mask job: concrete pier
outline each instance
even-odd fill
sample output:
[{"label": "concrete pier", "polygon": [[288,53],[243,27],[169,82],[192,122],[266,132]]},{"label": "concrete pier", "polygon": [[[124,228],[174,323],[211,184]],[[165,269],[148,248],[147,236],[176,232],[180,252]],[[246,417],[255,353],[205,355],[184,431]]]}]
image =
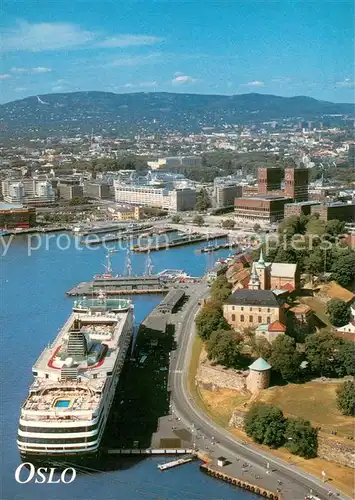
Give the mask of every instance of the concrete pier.
[{"label": "concrete pier", "polygon": [[[166,249],[178,247],[208,241],[212,239],[209,234],[206,235],[200,234],[198,235],[186,235],[186,237],[182,237],[179,239],[172,240],[169,242],[156,243],[151,245],[141,246],[136,245],[132,247],[132,251],[140,253],[145,253],[153,251],[166,250]],[[221,233],[213,236],[213,240],[227,237],[227,233]]]},{"label": "concrete pier", "polygon": [[242,478],[238,478],[226,473],[215,467],[205,464],[200,465],[200,470],[210,476],[224,481],[235,486],[268,499],[275,500],[281,500],[281,495],[277,492],[271,491],[264,488],[258,485],[253,484],[249,482]]}]

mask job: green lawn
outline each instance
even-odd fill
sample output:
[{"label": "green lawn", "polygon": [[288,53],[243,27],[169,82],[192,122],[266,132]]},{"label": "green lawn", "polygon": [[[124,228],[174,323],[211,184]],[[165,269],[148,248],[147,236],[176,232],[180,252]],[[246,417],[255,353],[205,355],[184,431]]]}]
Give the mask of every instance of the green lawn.
[{"label": "green lawn", "polygon": [[344,437],[353,435],[354,427],[354,421],[353,417],[342,416],[336,405],[336,389],[340,382],[318,382],[312,381],[304,384],[290,384],[280,387],[273,387],[261,392],[258,398],[259,401],[264,401],[275,405],[281,408],[287,416],[301,417],[311,421],[313,425],[321,427],[322,431],[329,433],[336,431],[338,436]]}]

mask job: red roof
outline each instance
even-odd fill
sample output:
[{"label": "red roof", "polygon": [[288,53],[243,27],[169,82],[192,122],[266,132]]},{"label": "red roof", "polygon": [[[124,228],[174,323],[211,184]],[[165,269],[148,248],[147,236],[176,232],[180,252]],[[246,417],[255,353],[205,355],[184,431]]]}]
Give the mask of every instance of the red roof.
[{"label": "red roof", "polygon": [[252,260],[252,256],[248,254],[245,254],[238,257],[237,262],[240,262],[244,264],[250,264]]},{"label": "red roof", "polygon": [[296,289],[295,288],[293,284],[291,283],[284,283],[286,284],[282,285],[281,290],[286,290],[291,293],[292,292]]},{"label": "red roof", "polygon": [[281,322],[277,320],[275,321],[269,325],[268,330],[270,332],[286,332],[286,326]]}]

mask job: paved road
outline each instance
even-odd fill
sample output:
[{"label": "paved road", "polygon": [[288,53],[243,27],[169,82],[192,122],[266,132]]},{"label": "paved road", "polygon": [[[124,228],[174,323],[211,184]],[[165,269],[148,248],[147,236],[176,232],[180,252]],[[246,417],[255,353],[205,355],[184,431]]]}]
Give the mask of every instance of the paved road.
[{"label": "paved road", "polygon": [[[192,296],[190,302],[187,306],[184,319],[181,324],[180,330],[178,334],[179,346],[172,368],[170,382],[173,389],[172,398],[176,414],[180,417],[182,422],[189,428],[197,428],[209,439],[213,438],[220,443],[215,446],[215,451],[225,456],[232,461],[237,456],[249,463],[258,471],[265,470],[268,461],[270,465],[270,469],[275,470],[267,478],[267,483],[270,490],[270,479],[274,478],[274,492],[279,487],[277,480],[282,481],[282,498],[292,500],[303,500],[306,494],[313,490],[313,494],[322,499],[329,498],[329,491],[333,492],[331,498],[349,499],[350,498],[338,491],[329,484],[324,484],[316,478],[302,471],[297,467],[282,461],[262,451],[253,445],[244,445],[227,431],[213,422],[194,402],[188,392],[187,376],[194,336],[194,318],[198,309],[198,300],[196,296]],[[195,443],[199,446],[199,442]]]}]

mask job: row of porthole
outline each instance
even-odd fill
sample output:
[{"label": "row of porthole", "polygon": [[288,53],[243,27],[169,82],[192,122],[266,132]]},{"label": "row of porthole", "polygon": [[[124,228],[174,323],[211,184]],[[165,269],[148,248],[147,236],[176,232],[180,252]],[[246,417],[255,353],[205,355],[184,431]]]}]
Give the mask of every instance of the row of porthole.
[{"label": "row of porthole", "polygon": [[266,490],[261,490],[239,480],[233,479],[210,469],[204,469],[207,473],[207,474],[237,486],[242,488],[248,491],[253,492],[262,496],[271,500],[277,500],[277,496],[271,493],[268,494]]}]

